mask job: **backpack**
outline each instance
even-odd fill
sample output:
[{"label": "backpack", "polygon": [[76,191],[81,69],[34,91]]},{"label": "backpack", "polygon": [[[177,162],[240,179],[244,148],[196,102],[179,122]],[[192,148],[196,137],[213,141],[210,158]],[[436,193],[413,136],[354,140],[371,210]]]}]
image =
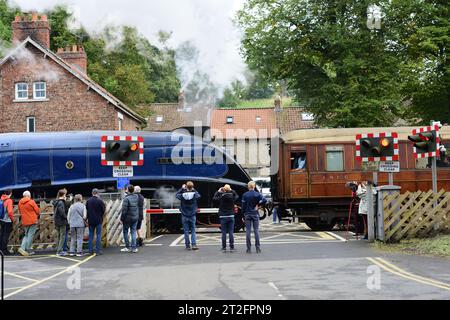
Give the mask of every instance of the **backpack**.
[{"label": "backpack", "polygon": [[2,220],[5,216],[6,211],[4,205],[4,203],[1,199],[0,201],[0,220]]}]

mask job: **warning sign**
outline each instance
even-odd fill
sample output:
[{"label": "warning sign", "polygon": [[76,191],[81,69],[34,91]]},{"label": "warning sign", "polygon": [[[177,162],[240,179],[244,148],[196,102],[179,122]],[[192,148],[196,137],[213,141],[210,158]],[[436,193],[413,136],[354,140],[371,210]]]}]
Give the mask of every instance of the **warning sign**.
[{"label": "warning sign", "polygon": [[113,169],[113,177],[118,178],[124,178],[133,177],[133,166],[114,166]]},{"label": "warning sign", "polygon": [[400,162],[396,161],[383,161],[385,162],[380,162],[379,169],[380,172],[391,173],[396,173],[400,172]]}]

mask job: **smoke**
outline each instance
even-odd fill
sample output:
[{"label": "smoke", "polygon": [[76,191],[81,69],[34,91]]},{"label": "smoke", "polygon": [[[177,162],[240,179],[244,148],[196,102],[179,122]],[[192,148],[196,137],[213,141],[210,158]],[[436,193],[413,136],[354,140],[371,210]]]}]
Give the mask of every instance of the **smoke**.
[{"label": "smoke", "polygon": [[5,56],[11,54],[12,62],[13,64],[18,63],[22,64],[28,68],[27,73],[37,79],[43,80],[49,83],[57,82],[59,79],[59,75],[46,59],[41,59],[37,60],[36,56],[28,49],[25,47],[19,47],[16,49],[10,49],[9,52],[6,52]]},{"label": "smoke", "polygon": [[[154,45],[158,45],[158,32],[161,30],[173,33],[167,45],[177,51],[176,60],[180,79],[184,89],[189,91],[190,86],[196,86],[199,92],[206,92],[216,98],[221,97],[223,90],[235,80],[246,82],[244,75],[246,67],[239,53],[240,39],[240,33],[237,27],[233,24],[232,19],[235,13],[242,5],[245,0],[164,0],[137,0],[130,2],[119,0],[10,0],[11,4],[20,6],[24,10],[28,11],[32,10],[41,11],[52,8],[56,5],[66,5],[73,12],[76,19],[70,25],[75,28],[81,24],[91,33],[95,33],[107,26],[132,25]],[[187,45],[197,49],[191,60],[183,53]],[[193,100],[203,101],[201,94],[197,97],[192,97]]]}]

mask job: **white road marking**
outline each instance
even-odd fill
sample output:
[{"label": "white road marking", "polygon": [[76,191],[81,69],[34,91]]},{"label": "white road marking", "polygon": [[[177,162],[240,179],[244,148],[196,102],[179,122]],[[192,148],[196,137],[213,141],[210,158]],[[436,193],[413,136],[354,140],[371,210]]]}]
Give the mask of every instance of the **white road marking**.
[{"label": "white road marking", "polygon": [[25,271],[15,272],[15,274],[20,274],[37,273],[42,272],[55,271],[64,269],[67,267],[57,267],[59,268],[55,268],[41,269]]},{"label": "white road marking", "polygon": [[[261,240],[261,244],[268,245],[289,244],[301,244],[322,243],[337,243],[341,241],[337,240],[311,240],[289,241],[281,241],[283,240],[275,242],[275,241],[266,242]],[[199,241],[196,243],[200,246],[215,246],[220,245],[220,241],[214,242],[203,242]],[[247,243],[245,242],[235,241],[236,246],[237,245],[244,245]],[[174,244],[176,245],[171,245],[171,247],[181,247],[185,245],[183,244]]]},{"label": "white road marking", "polygon": [[156,240],[161,238],[162,236],[163,238],[163,235],[159,235],[161,236],[158,236],[149,240],[145,240],[144,243],[150,243]]},{"label": "white road marking", "polygon": [[180,236],[170,244],[170,247],[174,247],[177,246],[178,243],[183,239],[184,239],[184,235],[182,235]]},{"label": "white road marking", "polygon": [[144,244],[145,247],[158,247],[156,246],[160,247],[158,246],[163,246],[163,244]]},{"label": "white road marking", "polygon": [[285,299],[283,295],[281,293],[277,286],[272,282],[270,282],[267,284],[271,287],[277,292],[278,296],[279,297],[283,299]]},{"label": "white road marking", "polygon": [[339,240],[343,242],[347,242],[349,241],[344,238],[332,232],[325,232],[328,234]]}]

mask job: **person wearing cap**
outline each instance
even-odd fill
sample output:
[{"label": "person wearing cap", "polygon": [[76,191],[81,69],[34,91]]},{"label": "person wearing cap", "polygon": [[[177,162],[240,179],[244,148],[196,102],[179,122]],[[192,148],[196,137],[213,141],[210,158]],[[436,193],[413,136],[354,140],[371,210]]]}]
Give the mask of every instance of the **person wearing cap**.
[{"label": "person wearing cap", "polygon": [[259,232],[259,223],[260,217],[258,211],[259,206],[266,204],[267,200],[256,190],[256,182],[252,181],[248,183],[248,187],[249,191],[243,195],[242,200],[242,210],[244,214],[245,218],[246,229],[246,233],[247,253],[251,253],[251,231],[253,226],[254,231],[256,248],[256,253],[261,253],[260,239]]},{"label": "person wearing cap", "polygon": [[103,200],[99,196],[99,189],[92,189],[92,197],[88,200],[86,204],[87,210],[87,215],[89,230],[89,253],[92,254],[94,253],[93,245],[94,233],[96,236],[96,254],[101,256],[102,252],[101,239],[102,231],[102,227],[105,211],[105,204]]},{"label": "person wearing cap", "polygon": [[143,244],[142,229],[141,231],[144,214],[144,207],[145,199],[143,195],[141,193],[141,187],[139,186],[135,186],[135,194],[137,194],[139,198],[138,205],[139,214],[139,218],[137,226],[137,245],[141,248]]},{"label": "person wearing cap", "polygon": [[[180,202],[180,208],[185,240],[185,244],[186,250],[192,250],[196,251],[199,249],[197,245],[196,232],[196,218],[198,206],[198,200],[202,197],[194,188],[194,183],[190,181],[183,185],[181,189],[177,192],[176,197]],[[189,239],[189,232],[191,235],[191,239]]]}]

